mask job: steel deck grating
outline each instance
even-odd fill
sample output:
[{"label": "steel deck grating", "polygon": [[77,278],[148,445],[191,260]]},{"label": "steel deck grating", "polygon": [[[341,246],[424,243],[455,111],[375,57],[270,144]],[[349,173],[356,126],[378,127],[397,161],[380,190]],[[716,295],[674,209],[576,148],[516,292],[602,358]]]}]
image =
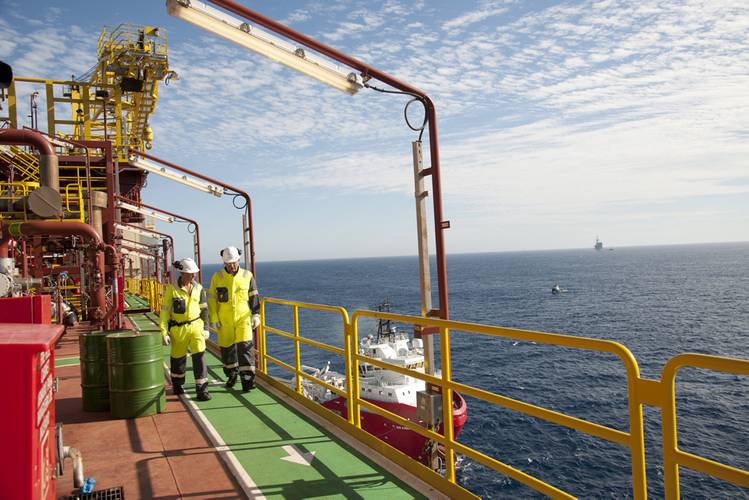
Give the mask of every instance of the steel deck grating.
[{"label": "steel deck grating", "polygon": [[113,487],[102,490],[96,491],[89,493],[81,493],[75,494],[65,497],[68,500],[124,500],[124,487]]}]

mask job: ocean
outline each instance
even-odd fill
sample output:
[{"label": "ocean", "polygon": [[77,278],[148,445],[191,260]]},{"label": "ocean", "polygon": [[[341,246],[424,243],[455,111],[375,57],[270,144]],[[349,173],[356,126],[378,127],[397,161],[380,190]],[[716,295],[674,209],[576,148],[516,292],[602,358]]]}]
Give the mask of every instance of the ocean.
[{"label": "ocean", "polygon": [[[749,243],[694,245],[522,252],[451,255],[447,260],[450,316],[454,320],[611,340],[627,346],[638,362],[642,377],[658,379],[665,363],[678,353],[691,352],[747,358],[749,350]],[[624,431],[628,430],[625,372],[616,356],[453,331],[451,335],[453,376],[459,382]],[[458,441],[581,498],[626,498],[632,496],[629,452],[624,447],[466,396],[469,417]],[[341,306],[348,310],[373,309],[387,297],[394,312],[419,315],[419,277],[416,257],[383,258],[257,263],[257,276],[261,296]],[[681,370],[677,379],[677,413],[680,449],[749,470],[749,380],[737,376],[688,368]],[[542,497],[536,492],[467,458],[460,463],[456,474],[461,485],[485,498]],[[660,410],[644,407],[649,496],[663,498]],[[749,498],[748,490],[681,468],[681,491],[684,498]],[[299,320],[301,335],[342,347],[342,323],[335,314],[303,311]],[[333,369],[342,371],[342,361],[328,352],[307,346],[302,348],[302,363],[320,368],[329,360]],[[293,328],[289,307],[269,304],[266,313],[268,324],[289,331]],[[269,336],[269,353],[293,365],[292,342],[277,336]],[[364,321],[359,328],[363,334],[374,333],[375,324]],[[204,282],[221,266],[204,266]],[[565,293],[551,294],[552,285],[559,284]],[[271,374],[289,377],[282,369],[274,367]]]}]

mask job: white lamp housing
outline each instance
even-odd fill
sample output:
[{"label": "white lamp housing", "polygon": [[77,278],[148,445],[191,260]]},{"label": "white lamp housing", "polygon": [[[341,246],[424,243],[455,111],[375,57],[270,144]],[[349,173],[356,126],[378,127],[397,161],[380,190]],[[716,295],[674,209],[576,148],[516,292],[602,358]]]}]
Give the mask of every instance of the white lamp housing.
[{"label": "white lamp housing", "polygon": [[207,183],[197,179],[191,178],[184,174],[164,167],[144,159],[137,158],[130,161],[130,165],[155,174],[168,179],[213,195],[220,198],[224,193],[224,188]]},{"label": "white lamp housing", "polygon": [[157,212],[153,210],[147,209],[140,207],[118,200],[116,204],[117,208],[124,209],[144,215],[152,217],[163,221],[171,223],[175,222],[175,218],[171,216],[167,216]]},{"label": "white lamp housing", "polygon": [[132,255],[138,258],[154,261],[155,257],[151,255],[143,253],[137,252],[132,252],[126,249],[121,249],[121,253],[124,255]]},{"label": "white lamp housing", "polygon": [[160,239],[161,235],[157,232],[151,231],[146,228],[125,225],[118,223],[114,223],[115,229],[123,231],[128,231],[132,233],[151,238]]},{"label": "white lamp housing", "polygon": [[127,241],[122,243],[125,245],[137,249],[149,251],[147,250],[153,250],[152,247],[146,244],[138,242],[132,241]]},{"label": "white lamp housing", "polygon": [[167,10],[169,14],[216,34],[230,41],[307,75],[348,94],[353,95],[363,87],[362,77],[352,72],[347,72],[334,63],[307,53],[305,50],[271,34],[197,0],[167,0]]}]

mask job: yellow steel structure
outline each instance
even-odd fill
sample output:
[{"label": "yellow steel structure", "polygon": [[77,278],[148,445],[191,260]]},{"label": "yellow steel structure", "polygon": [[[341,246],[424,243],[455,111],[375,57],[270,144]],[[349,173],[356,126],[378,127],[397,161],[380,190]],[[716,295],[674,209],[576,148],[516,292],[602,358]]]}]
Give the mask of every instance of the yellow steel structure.
[{"label": "yellow steel structure", "polygon": [[78,85],[72,92],[72,99],[80,99],[72,105],[72,119],[78,123],[83,118],[76,131],[76,137],[80,139],[89,138],[95,140],[113,140],[117,155],[126,162],[129,148],[140,150],[150,149],[153,137],[148,121],[156,106],[159,82],[171,77],[175,74],[169,70],[166,34],[156,27],[127,24],[122,24],[113,29],[104,28],[100,34],[97,51],[98,59],[96,66],[78,80],[86,80],[88,85]]},{"label": "yellow steel structure", "polygon": [[[128,149],[133,148],[139,150],[150,148],[154,136],[148,123],[158,100],[159,83],[177,76],[169,69],[166,33],[156,27],[122,24],[113,29],[104,28],[99,36],[96,65],[76,80],[59,80],[24,77],[15,77],[8,90],[7,115],[0,117],[0,126],[4,121],[12,128],[19,128],[19,84],[30,90],[37,89],[41,103],[39,108],[45,110],[39,118],[40,124],[46,122],[46,131],[49,136],[75,140],[108,140],[112,142],[117,158],[124,163],[128,160]],[[13,167],[25,176],[24,180],[34,180],[33,176],[38,174],[38,159],[30,153],[21,158],[18,149],[11,146],[0,146],[0,155],[6,156],[15,155]],[[58,105],[70,106],[61,116]],[[43,126],[37,125],[38,129],[44,130]]]},{"label": "yellow steel structure", "polygon": [[[443,422],[452,422],[452,395],[453,391],[585,433],[630,449],[633,496],[638,499],[647,499],[646,468],[644,443],[643,404],[660,408],[663,428],[664,486],[667,499],[679,499],[679,466],[687,467],[749,489],[749,471],[737,468],[682,451],[678,447],[675,400],[675,377],[681,367],[691,367],[749,376],[749,361],[701,354],[681,354],[667,361],[660,380],[640,378],[638,362],[625,346],[611,341],[382,312],[361,310],[350,313],[342,307],[263,297],[261,301],[261,324],[257,338],[258,377],[387,457],[421,479],[454,498],[474,498],[473,494],[457,485],[455,475],[455,454],[459,453],[514,479],[552,498],[576,498],[571,494],[456,441],[450,425],[443,426],[444,435],[428,429],[365,400],[359,394],[359,363],[364,362],[424,381],[440,389],[443,400]],[[453,381],[450,360],[450,330],[485,336],[534,342],[569,348],[614,354],[625,368],[627,383],[629,430],[619,430]],[[441,378],[368,357],[358,352],[360,318],[382,319],[408,324],[434,327],[439,330],[441,353]],[[445,451],[445,467],[444,476],[415,461],[361,429],[361,408],[386,418],[442,445]],[[300,350],[302,344],[313,346],[343,357],[348,384],[344,388],[336,387],[302,370]],[[332,313],[340,318],[343,335],[343,349],[300,336],[299,309]],[[313,382],[348,400],[345,420],[302,395],[302,378]],[[294,367],[268,352],[267,334],[278,335],[294,342]],[[291,307],[293,333],[267,325],[266,304]],[[128,290],[149,300],[155,312],[160,306],[153,298],[159,284],[153,280],[128,280]],[[295,379],[295,387],[291,388],[268,374],[268,361],[291,372]]]}]

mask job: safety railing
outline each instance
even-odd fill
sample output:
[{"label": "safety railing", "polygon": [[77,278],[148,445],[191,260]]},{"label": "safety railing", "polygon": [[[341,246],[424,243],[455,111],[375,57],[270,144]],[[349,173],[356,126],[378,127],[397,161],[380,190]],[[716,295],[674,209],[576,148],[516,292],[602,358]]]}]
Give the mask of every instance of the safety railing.
[{"label": "safety railing", "polygon": [[[280,299],[266,298],[261,301],[261,316],[265,316],[265,305],[269,303],[283,305],[291,307],[292,313],[293,333],[269,326],[265,326],[265,332],[272,333],[292,340],[294,344],[295,367],[290,365],[267,353],[267,347],[265,342],[258,342],[260,369],[262,373],[267,373],[267,365],[268,361],[294,374],[296,393],[303,395],[303,387],[302,378],[312,381],[332,392],[348,399],[352,400],[352,385],[347,383],[345,391],[303,371],[301,361],[301,344],[306,344],[332,353],[342,357],[346,365],[345,371],[349,374],[351,367],[350,343],[346,338],[343,349],[300,336],[299,321],[299,309],[313,310],[333,313],[341,316],[343,332],[348,331],[349,319],[347,311],[341,307],[289,301]],[[354,420],[353,408],[349,407],[349,422],[353,424]]]},{"label": "safety railing", "polygon": [[131,294],[147,300],[151,311],[156,313],[160,313],[162,304],[162,298],[166,285],[154,279],[132,278],[126,278],[126,291]]},{"label": "safety railing", "polygon": [[[259,373],[275,386],[304,403],[300,387],[302,378],[322,386],[347,400],[347,423],[338,418],[330,420],[365,442],[368,438],[361,433],[361,408],[387,419],[441,445],[445,452],[444,476],[440,475],[384,444],[376,447],[410,471],[439,489],[468,494],[466,490],[456,490],[455,455],[459,453],[549,496],[556,498],[575,498],[571,494],[455,440],[452,425],[442,425],[442,433],[404,418],[364,399],[361,393],[359,364],[364,363],[420,380],[440,390],[442,400],[442,422],[453,422],[453,392],[458,393],[578,431],[628,448],[630,453],[633,496],[639,499],[647,498],[646,469],[643,418],[643,405],[661,407],[663,414],[663,440],[665,475],[665,493],[667,498],[679,498],[678,466],[682,465],[745,487],[749,487],[749,472],[687,453],[677,449],[674,386],[676,371],[682,366],[694,366],[749,376],[749,361],[713,356],[686,354],[675,357],[665,366],[661,380],[640,379],[638,364],[629,350],[622,345],[611,341],[498,327],[478,324],[373,311],[355,311],[350,317],[344,308],[264,297],[261,301],[261,324],[258,341]],[[499,338],[527,341],[569,348],[613,354],[622,364],[626,373],[628,409],[628,431],[623,431],[457,382],[453,380],[450,353],[450,330]],[[359,351],[359,322],[361,318],[392,321],[439,330],[441,376],[434,376],[363,355]],[[344,391],[302,371],[299,351],[301,344],[311,345],[344,356],[347,383]],[[311,309],[334,312],[341,315],[344,334],[344,350],[302,336],[299,329],[298,309]],[[283,362],[268,352],[267,334],[281,335],[294,341],[295,367]],[[293,333],[267,325],[266,303],[282,304],[292,308]],[[267,360],[295,374],[295,391],[281,384],[268,375]],[[314,405],[310,408],[329,419],[325,411],[315,410]]]},{"label": "safety railing", "polygon": [[[14,182],[6,182],[4,181],[0,183],[0,200],[11,202],[15,202],[29,195],[35,189],[39,187],[39,183],[26,181]],[[7,210],[0,212],[0,220],[5,219],[7,220],[22,219],[26,218],[25,208],[21,208],[17,212],[12,206]]]},{"label": "safety railing", "polygon": [[74,184],[69,184],[64,187],[64,200],[67,214],[74,215],[77,211],[77,220],[85,223],[85,213],[83,197],[83,186],[79,183]]},{"label": "safety railing", "polygon": [[676,356],[667,362],[662,373],[661,383],[665,389],[662,414],[663,436],[663,450],[664,482],[667,499],[676,499],[680,497],[679,467],[683,466],[726,481],[749,488],[749,472],[680,450],[678,446],[676,411],[675,382],[678,370],[685,367],[692,367],[738,375],[749,376],[749,361],[701,354],[688,353]]}]

